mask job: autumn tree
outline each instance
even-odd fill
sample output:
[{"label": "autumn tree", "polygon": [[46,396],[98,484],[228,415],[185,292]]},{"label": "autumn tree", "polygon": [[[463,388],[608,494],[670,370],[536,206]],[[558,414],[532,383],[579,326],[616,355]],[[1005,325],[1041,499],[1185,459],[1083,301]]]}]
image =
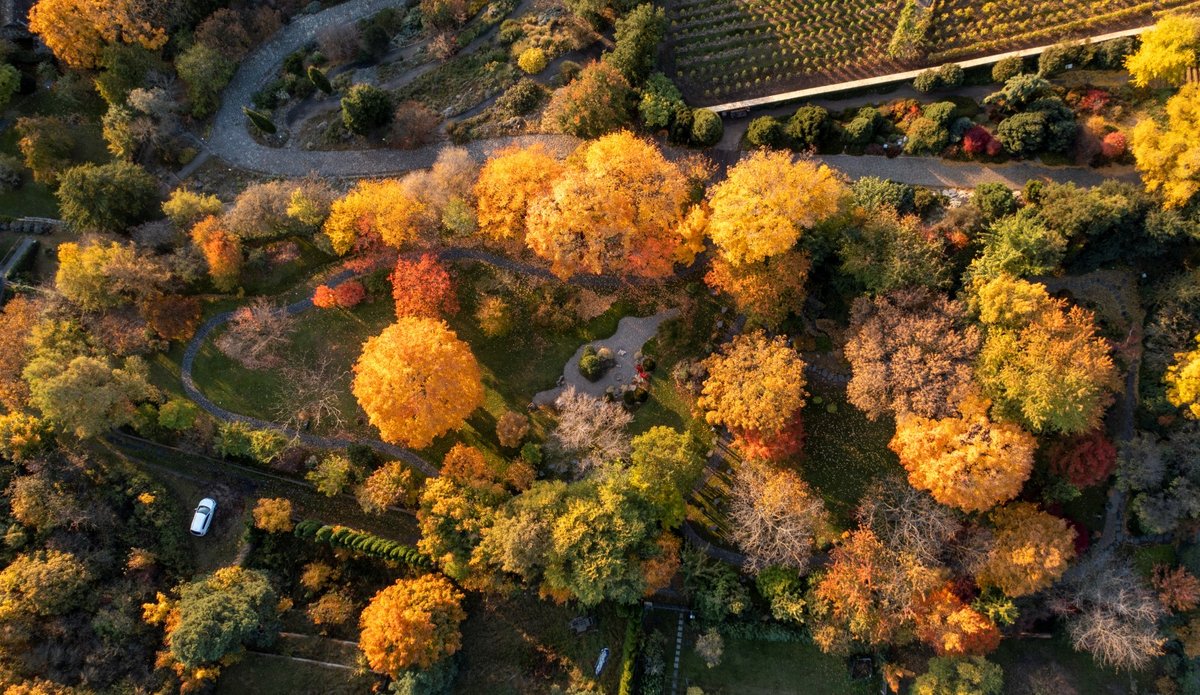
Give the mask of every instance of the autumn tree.
[{"label": "autumn tree", "polygon": [[984,655],[996,649],[1001,641],[1001,633],[992,621],[962,601],[952,590],[952,585],[945,585],[925,598],[918,610],[917,629],[918,638],[933,648],[939,656]]},{"label": "autumn tree", "polygon": [[157,3],[150,0],[38,0],[29,11],[29,29],[38,34],[59,60],[73,68],[98,68],[102,50],[106,44],[121,42],[155,50],[164,46],[167,40],[165,11],[169,3]]},{"label": "autumn tree", "polygon": [[860,527],[871,531],[884,546],[930,567],[943,564],[953,545],[953,541],[963,530],[963,525],[950,509],[936,502],[929,493],[912,487],[899,474],[876,479],[866,490],[855,514]]},{"label": "autumn tree", "polygon": [[369,513],[382,514],[390,507],[397,505],[411,506],[416,503],[417,482],[408,466],[399,461],[390,461],[372,472],[356,490],[356,496],[361,507]]},{"label": "autumn tree", "polygon": [[829,534],[830,518],[821,499],[792,469],[775,468],[753,461],[744,461],[736,468],[730,497],[729,512],[733,540],[747,556],[746,567],[753,572],[771,566],[784,566],[803,572],[807,569],[814,546]]},{"label": "autumn tree", "polygon": [[704,281],[712,288],[730,295],[740,313],[745,314],[750,321],[769,329],[776,329],[789,314],[797,312],[802,308],[805,298],[805,285],[811,265],[810,256],[805,252],[789,250],[757,262],[738,265],[731,264],[722,257],[714,259]]},{"label": "autumn tree", "polygon": [[577,272],[624,274],[660,278],[670,273],[681,238],[679,232],[690,191],[681,168],[666,159],[654,144],[623,131],[584,144],[568,161],[565,170],[546,195],[533,200],[528,208],[526,241],[532,252],[550,261],[552,272],[565,279]]},{"label": "autumn tree", "polygon": [[672,529],[681,525],[686,513],[686,499],[702,472],[705,464],[697,443],[691,433],[682,433],[668,427],[656,426],[632,439],[629,474],[631,484],[641,492],[649,502],[661,510],[659,518],[664,528]]},{"label": "autumn tree", "polygon": [[293,510],[292,502],[285,498],[260,498],[253,511],[253,515],[255,527],[269,533],[277,533],[291,531],[294,525],[292,520]]},{"label": "autumn tree", "polygon": [[782,336],[770,340],[762,331],[737,336],[704,362],[708,372],[698,403],[710,424],[724,425],[736,433],[753,434],[767,439],[785,432],[788,425],[803,406],[807,395],[804,362]]},{"label": "autumn tree", "polygon": [[997,587],[1010,597],[1019,597],[1034,593],[1050,586],[1066,571],[1069,563],[1075,556],[1075,531],[1065,520],[1039,510],[1035,504],[1020,502],[1008,505],[993,512],[990,517],[995,529],[995,541],[976,577],[980,585]]},{"label": "autumn tree", "polygon": [[141,303],[140,311],[148,326],[164,340],[185,340],[192,337],[200,321],[202,310],[199,299],[191,296],[169,294],[149,297]]},{"label": "autumn tree", "polygon": [[930,659],[927,672],[916,678],[911,691],[913,695],[1000,695],[1003,689],[1003,669],[998,665],[990,662],[981,656],[973,656],[966,658],[939,657]]},{"label": "autumn tree", "polygon": [[930,491],[938,502],[970,512],[983,511],[1017,496],[1032,469],[1036,440],[1015,424],[990,421],[987,412],[989,403],[973,394],[960,403],[960,414],[936,420],[913,415],[902,416],[897,423],[896,433],[889,446],[899,457],[914,487]]},{"label": "autumn tree", "polygon": [[1079,434],[1096,429],[1113,393],[1120,385],[1107,343],[1098,335],[1092,313],[1050,297],[1044,286],[1002,276],[978,288],[979,317],[986,331],[976,374],[985,393],[992,398],[997,413],[1020,422],[1035,433],[1052,432]]},{"label": "autumn tree", "polygon": [[508,448],[517,448],[530,431],[529,417],[512,410],[506,412],[497,420],[496,431],[497,438],[501,446]]},{"label": "autumn tree", "polygon": [[223,206],[218,197],[214,195],[198,193],[184,188],[174,189],[162,206],[162,210],[169,220],[182,230],[189,229],[201,220],[209,216],[219,216],[223,210]]},{"label": "autumn tree", "polygon": [[563,87],[555,90],[543,116],[543,124],[549,131],[565,133],[583,138],[594,138],[618,129],[627,124],[631,120],[630,104],[633,93],[629,83],[619,70],[606,62],[593,62],[585,65],[576,78]]},{"label": "autumn tree", "polygon": [[97,436],[133,421],[138,403],[157,399],[160,391],[150,383],[147,364],[138,357],[129,357],[118,367],[103,358],[80,355],[63,364],[41,364],[42,360],[34,360],[26,367],[25,376],[30,388],[30,403],[61,430],[82,439]]},{"label": "autumn tree", "polygon": [[1159,564],[1154,567],[1150,582],[1158,595],[1159,601],[1165,609],[1174,613],[1185,613],[1194,609],[1200,604],[1200,581],[1184,567],[1180,566],[1172,568],[1165,564]]},{"label": "autumn tree", "polygon": [[1197,348],[1189,352],[1180,352],[1175,355],[1175,362],[1169,367],[1164,379],[1167,386],[1167,398],[1172,405],[1184,409],[1185,416],[1195,419],[1200,419],[1200,334],[1195,337]]},{"label": "autumn tree", "polygon": [[852,367],[852,377],[847,387],[849,401],[874,420],[884,415],[909,413],[928,418],[943,418],[953,414],[956,394],[972,383],[974,362],[981,342],[979,330],[968,323],[964,304],[926,289],[904,289],[871,298],[857,298],[853,305],[845,354]]},{"label": "autumn tree", "polygon": [[480,231],[485,237],[498,241],[524,242],[527,214],[533,201],[549,194],[554,183],[564,171],[563,163],[549,152],[543,144],[537,143],[528,147],[510,147],[491,156],[483,166],[474,187],[477,207],[477,221]]},{"label": "autumn tree", "polygon": [[392,293],[398,318],[409,316],[435,318],[452,316],[458,312],[459,306],[453,282],[445,267],[432,254],[424,253],[417,259],[399,258],[390,277],[393,289]]},{"label": "autumn tree", "polygon": [[853,641],[874,645],[902,645],[914,639],[916,610],[922,600],[943,584],[946,572],[939,567],[927,565],[909,553],[887,548],[870,529],[860,529],[853,532],[832,551],[827,570],[812,589],[811,620],[813,639],[821,650],[830,653],[846,653]]},{"label": "autumn tree", "polygon": [[1167,121],[1164,128],[1150,118],[1140,120],[1133,130],[1131,148],[1148,192],[1160,192],[1165,205],[1170,208],[1184,208],[1200,191],[1200,177],[1194,164],[1197,154],[1197,144],[1191,136],[1200,126],[1200,84],[1192,83],[1185,86],[1167,102],[1166,111]]},{"label": "autumn tree", "polygon": [[433,226],[428,206],[402,181],[395,179],[361,180],[349,193],[333,202],[328,218],[321,229],[338,255],[346,255],[362,237],[377,237],[389,245],[400,247],[415,240]]},{"label": "autumn tree", "polygon": [[841,270],[873,293],[884,293],[908,287],[946,288],[950,281],[949,265],[944,256],[944,244],[941,238],[923,229],[919,218],[914,215],[900,215],[889,209],[881,207],[873,210],[856,210],[840,238],[838,251],[841,258]]},{"label": "autumn tree", "polygon": [[464,596],[446,579],[437,575],[428,574],[411,579],[401,579],[376,594],[361,614],[359,645],[373,670],[395,677],[404,669],[412,667],[429,668],[442,659],[456,653],[461,645],[460,625],[467,615],[461,606]]},{"label": "autumn tree", "polygon": [[1121,446],[1117,474],[1118,484],[1131,495],[1130,506],[1140,526],[1150,533],[1170,533],[1200,516],[1195,500],[1200,489],[1200,424],[1190,420],[1163,440],[1150,433],[1140,432]]},{"label": "autumn tree", "polygon": [[350,309],[358,305],[366,298],[366,289],[362,282],[355,279],[347,279],[332,287],[323,284],[315,288],[312,300],[315,307],[325,309],[337,308],[344,309]]},{"label": "autumn tree", "polygon": [[35,298],[23,295],[18,295],[11,298],[0,311],[0,405],[7,411],[17,411],[22,409],[28,400],[29,394],[28,386],[22,377],[22,373],[29,358],[31,351],[26,339],[40,319],[44,304]]},{"label": "autumn tree", "polygon": [[572,386],[568,386],[555,401],[555,407],[558,413],[558,422],[547,441],[548,452],[553,459],[563,459],[573,473],[582,474],[596,467],[626,459],[629,455],[630,443],[626,429],[632,421],[632,416],[617,403],[604,401],[578,391]]},{"label": "autumn tree", "polygon": [[200,250],[204,257],[214,286],[219,290],[227,292],[232,291],[240,280],[242,261],[242,249],[240,241],[221,226],[220,220],[213,215],[205,218],[192,227],[190,234],[192,240]]},{"label": "autumn tree", "polygon": [[1101,429],[1090,433],[1059,441],[1050,447],[1048,454],[1051,464],[1051,469],[1077,487],[1084,488],[1100,484],[1107,480],[1116,467],[1117,449]]},{"label": "autumn tree", "polygon": [[53,116],[27,116],[18,119],[12,127],[19,137],[17,145],[26,167],[30,169],[34,181],[47,184],[55,184],[60,176],[71,164],[71,155],[76,142],[69,125],[62,118]]},{"label": "autumn tree", "polygon": [[248,369],[262,369],[280,365],[282,361],[280,353],[295,325],[294,319],[279,307],[274,306],[265,296],[235,310],[226,329],[215,341],[216,347],[226,356]]},{"label": "autumn tree", "polygon": [[305,475],[306,480],[314,485],[317,491],[329,497],[336,497],[360,479],[362,471],[349,457],[343,454],[331,452],[320,459],[314,468]]},{"label": "autumn tree", "polygon": [[1165,614],[1155,595],[1128,563],[1106,550],[1095,550],[1085,557],[1068,571],[1055,591],[1050,605],[1055,612],[1064,617],[1068,635],[1075,649],[1088,652],[1102,666],[1125,670],[1142,670],[1164,652],[1166,641],[1159,629],[1159,622]]},{"label": "autumn tree", "polygon": [[[336,590],[325,594],[308,606],[305,612],[314,625],[321,626],[336,626],[348,624],[354,616],[355,610],[355,603],[344,591]],[[322,635],[326,631],[322,629]]]},{"label": "autumn tree", "polygon": [[157,260],[140,253],[132,244],[124,245],[113,242],[105,244],[96,240],[82,245],[72,242],[60,243],[57,253],[59,262],[55,277],[55,287],[66,298],[86,311],[98,311],[154,297],[170,278],[170,272]]},{"label": "autumn tree", "polygon": [[384,440],[418,449],[427,446],[435,438],[461,425],[467,416],[483,403],[483,389],[479,367],[467,344],[462,341],[441,321],[419,317],[404,317],[364,343],[362,353],[354,367],[353,393]]},{"label": "autumn tree", "polygon": [[61,615],[78,606],[93,575],[89,567],[74,554],[53,550],[18,554],[0,573],[0,622],[7,623],[23,619]]},{"label": "autumn tree", "polygon": [[170,653],[187,669],[215,663],[247,646],[266,646],[273,640],[277,629],[277,595],[266,576],[261,572],[234,566],[220,569],[209,575],[180,587],[176,618],[168,620]]},{"label": "autumn tree", "polygon": [[1147,87],[1154,83],[1163,81],[1176,84],[1183,82],[1186,69],[1196,65],[1200,59],[1200,17],[1184,14],[1162,16],[1154,27],[1142,33],[1139,49],[1125,58],[1125,65],[1136,87]]},{"label": "autumn tree", "polygon": [[736,266],[757,262],[792,249],[807,229],[837,212],[848,190],[833,169],[806,160],[794,161],[791,153],[757,150],[729,170],[727,177],[709,190],[708,200],[711,210],[707,231],[725,261]]}]

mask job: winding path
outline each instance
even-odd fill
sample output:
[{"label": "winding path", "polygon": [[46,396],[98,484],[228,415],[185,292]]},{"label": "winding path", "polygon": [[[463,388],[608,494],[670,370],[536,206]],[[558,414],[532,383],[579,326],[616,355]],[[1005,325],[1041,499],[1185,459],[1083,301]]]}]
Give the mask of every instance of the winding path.
[{"label": "winding path", "polygon": [[[331,178],[357,178],[395,174],[431,166],[444,145],[434,144],[411,150],[386,149],[318,151],[267,147],[254,139],[246,127],[242,106],[250,104],[254,93],[271,80],[287,55],[315,40],[321,30],[354,22],[395,4],[395,0],[349,0],[322,11],[294,19],[270,40],[244,59],[223,94],[221,105],[207,137],[199,141],[206,154],[183,171],[190,173],[211,154],[240,169],[275,176],[300,177],[313,173]],[[1131,168],[1096,170],[1085,167],[1052,167],[1029,161],[998,165],[952,162],[933,157],[898,157],[832,155],[816,157],[854,178],[871,175],[911,184],[935,187],[967,187],[986,182],[1000,182],[1018,188],[1031,178],[1093,186],[1108,178],[1136,179],[1137,175]],[[465,148],[478,160],[510,145],[526,145],[539,142],[563,157],[581,142],[569,135],[541,134],[485,139],[469,143]],[[736,159],[737,152],[712,151],[716,155]]]}]

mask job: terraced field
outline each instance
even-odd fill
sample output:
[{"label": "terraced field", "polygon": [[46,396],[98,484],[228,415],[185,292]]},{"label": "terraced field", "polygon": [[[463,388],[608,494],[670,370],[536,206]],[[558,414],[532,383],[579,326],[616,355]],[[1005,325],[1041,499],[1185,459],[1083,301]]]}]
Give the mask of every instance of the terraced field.
[{"label": "terraced field", "polygon": [[1151,23],[1155,15],[1167,10],[1200,9],[1200,0],[932,0],[933,22],[928,36],[930,54],[923,63],[905,65],[888,57],[886,50],[904,0],[667,0],[670,28],[665,54],[666,70],[693,104],[711,104],[787,90],[873,76],[927,64],[933,65],[1071,38],[1083,37]]}]

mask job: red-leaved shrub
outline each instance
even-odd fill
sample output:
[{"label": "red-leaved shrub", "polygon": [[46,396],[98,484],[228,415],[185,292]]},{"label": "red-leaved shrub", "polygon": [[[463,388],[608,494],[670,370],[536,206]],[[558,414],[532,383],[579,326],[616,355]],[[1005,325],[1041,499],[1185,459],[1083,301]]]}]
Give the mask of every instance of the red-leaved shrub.
[{"label": "red-leaved shrub", "polygon": [[1117,452],[1115,447],[1102,431],[1096,431],[1057,443],[1049,450],[1052,469],[1055,473],[1064,477],[1072,484],[1081,488],[1092,486],[1105,481],[1115,468]]}]

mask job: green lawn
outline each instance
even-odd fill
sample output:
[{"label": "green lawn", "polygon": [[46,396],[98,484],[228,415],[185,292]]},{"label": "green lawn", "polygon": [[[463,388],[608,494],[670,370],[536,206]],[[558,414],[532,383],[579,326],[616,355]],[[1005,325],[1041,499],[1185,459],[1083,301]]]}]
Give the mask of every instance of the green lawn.
[{"label": "green lawn", "polygon": [[887,446],[894,432],[894,425],[888,418],[872,422],[860,411],[848,403],[841,391],[810,383],[811,398],[804,410],[804,422],[806,437],[804,455],[798,466],[803,477],[821,494],[834,518],[843,528],[852,526],[855,506],[872,481],[885,474],[903,472],[896,456]]},{"label": "green lawn", "polygon": [[[810,644],[769,642],[726,639],[721,664],[709,669],[692,648],[696,635],[689,629],[686,634],[680,669],[681,692],[689,686],[699,686],[706,695],[868,695],[879,692],[875,679],[852,681],[845,658],[822,654],[818,648]],[[668,647],[667,662],[670,669],[674,639]]]},{"label": "green lawn", "polygon": [[325,695],[358,695],[369,692],[375,680],[372,676],[356,676],[350,671],[290,660],[276,656],[248,653],[236,664],[222,668],[215,692],[219,695],[242,695],[246,693],[258,693],[262,695],[279,695],[297,693],[321,693]]},{"label": "green lawn", "polygon": [[[1134,692],[1152,692],[1153,669],[1139,677],[1100,668],[1089,654],[1075,651],[1064,634],[1056,634],[1052,639],[1004,639],[997,650],[987,658],[1002,666],[1005,674],[1004,693],[1014,695],[1032,692],[1053,692],[1065,695],[1072,692],[1091,695],[1116,695]],[[1056,682],[1069,684],[1070,688],[1054,687],[1050,690],[1045,684]]]}]

